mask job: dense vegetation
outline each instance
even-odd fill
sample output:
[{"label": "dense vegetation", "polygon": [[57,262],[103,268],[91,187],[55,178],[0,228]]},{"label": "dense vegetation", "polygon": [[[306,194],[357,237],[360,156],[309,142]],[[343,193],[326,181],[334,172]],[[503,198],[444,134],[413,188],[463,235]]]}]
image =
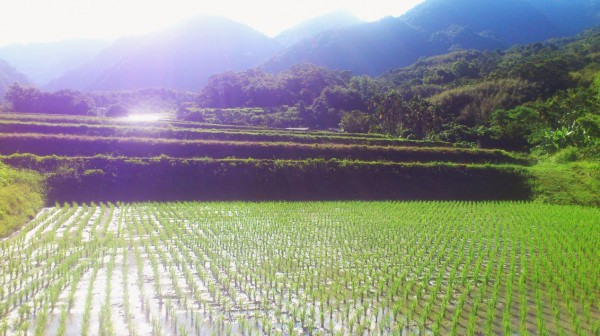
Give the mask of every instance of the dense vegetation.
[{"label": "dense vegetation", "polygon": [[[389,71],[380,78],[356,77],[345,71],[333,71],[309,65],[297,66],[288,71],[272,74],[257,70],[234,73],[230,72],[213,76],[201,93],[198,103],[201,108],[182,107],[179,114],[183,119],[256,125],[299,126],[326,128],[341,126],[344,130],[354,132],[378,132],[410,138],[463,142],[515,150],[536,150],[547,153],[570,146],[582,148],[588,157],[597,157],[600,101],[600,31],[590,30],[576,37],[514,47],[505,51],[458,51],[448,54],[420,60],[410,67]],[[217,111],[205,108],[222,108]]]},{"label": "dense vegetation", "polygon": [[104,335],[126,330],[128,334],[309,335],[380,335],[403,334],[494,335],[515,333],[537,335],[598,335],[600,307],[598,218],[600,214],[597,208],[501,202],[404,202],[212,203],[168,203],[59,205],[45,210],[13,238],[0,242],[0,333]]},{"label": "dense vegetation", "polygon": [[31,171],[26,171],[13,169],[0,162],[0,237],[5,237],[21,227],[25,222],[37,213],[45,201],[45,193],[42,176]]},{"label": "dense vegetation", "polygon": [[125,91],[85,93],[73,90],[61,90],[54,92],[46,92],[34,87],[23,86],[15,83],[8,87],[5,98],[10,104],[10,110],[19,112],[70,115],[92,115],[114,117],[121,117],[131,113],[142,112],[147,113],[168,111],[185,102],[193,99],[194,95],[188,92],[169,89],[146,89]]}]

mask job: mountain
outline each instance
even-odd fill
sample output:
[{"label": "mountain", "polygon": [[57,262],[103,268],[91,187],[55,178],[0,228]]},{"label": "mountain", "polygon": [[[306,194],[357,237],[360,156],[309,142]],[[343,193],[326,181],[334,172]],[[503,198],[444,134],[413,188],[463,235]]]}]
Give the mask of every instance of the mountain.
[{"label": "mountain", "polygon": [[85,90],[109,90],[132,89],[152,87],[165,87],[183,89],[199,89],[207,80],[210,75],[227,71],[238,71],[253,67],[281,48],[276,41],[244,25],[223,18],[202,16],[190,20],[169,29],[140,37],[133,37],[117,41],[105,50],[89,63],[59,78],[50,85],[49,89],[66,88]]},{"label": "mountain", "polygon": [[287,69],[294,64],[306,62],[337,69],[351,70],[357,74],[379,75],[388,69],[403,67],[413,63],[421,57],[441,54],[459,49],[469,49],[484,50],[503,49],[513,45],[541,41],[554,37],[564,36],[598,24],[598,0],[426,0],[399,18],[386,18],[374,23],[366,23],[324,32],[304,40],[279,53],[263,64],[265,70],[276,71]]},{"label": "mountain", "polygon": [[264,64],[265,68],[270,71],[281,71],[297,63],[312,63],[334,69],[350,70],[358,74],[377,75],[389,69],[409,65],[421,57],[444,53],[459,44],[462,48],[473,48],[479,46],[483,46],[491,48],[503,48],[503,44],[492,37],[478,34],[469,29],[450,27],[446,30],[432,34],[409,24],[405,21],[397,18],[388,17],[379,21],[328,31],[306,39],[283,51]]},{"label": "mountain", "polygon": [[30,85],[31,83],[29,79],[23,74],[17,71],[14,67],[4,60],[0,59],[0,102],[3,101],[7,90],[10,85],[16,82],[23,85]]},{"label": "mountain", "polygon": [[357,24],[364,23],[351,13],[347,11],[334,11],[308,20],[294,27],[287,29],[274,38],[281,44],[288,47],[304,39],[328,30],[350,26]]},{"label": "mountain", "polygon": [[75,68],[89,61],[104,48],[109,45],[109,41],[93,40],[69,40],[60,42],[25,44],[16,44],[10,45],[0,48],[0,58],[4,59],[14,66],[17,70],[25,74],[36,84],[42,86],[50,82],[66,72]]},{"label": "mountain", "polygon": [[600,24],[600,0],[426,0],[401,17],[388,17],[375,22],[363,23],[347,12],[334,12],[308,21],[284,32],[275,38],[270,38],[244,25],[222,18],[202,16],[194,18],[172,28],[146,35],[118,40],[98,54],[89,62],[69,71],[44,87],[50,90],[67,88],[82,90],[114,90],[156,87],[196,90],[204,86],[211,75],[231,71],[241,71],[260,66],[268,71],[283,71],[299,63],[311,63],[333,69],[350,70],[356,74],[380,75],[387,70],[407,66],[421,58],[463,49],[488,50],[505,49],[513,45],[541,41],[554,37],[573,35],[585,28]]},{"label": "mountain", "polygon": [[600,1],[596,0],[524,0],[545,15],[559,27],[562,36],[574,35],[587,28],[600,25]]},{"label": "mountain", "polygon": [[110,69],[124,59],[132,52],[141,48],[149,43],[148,39],[144,37],[126,37],[118,40],[103,50],[88,62],[63,74],[51,82],[44,86],[45,89],[50,90],[70,89],[83,90],[91,86],[102,74]]},{"label": "mountain", "polygon": [[491,32],[502,41],[510,45],[540,41],[560,35],[560,30],[557,25],[532,5],[522,0],[427,0],[402,16],[403,20],[412,25],[430,32],[435,32],[446,29],[452,25],[466,27],[476,32]]}]

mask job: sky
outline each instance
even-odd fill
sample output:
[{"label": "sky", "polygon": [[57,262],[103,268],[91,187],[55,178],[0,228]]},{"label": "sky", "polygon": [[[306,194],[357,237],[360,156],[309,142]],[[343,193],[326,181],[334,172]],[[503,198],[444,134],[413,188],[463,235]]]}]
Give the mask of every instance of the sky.
[{"label": "sky", "polygon": [[141,34],[158,30],[199,14],[222,16],[246,24],[268,36],[272,36],[305,20],[328,12],[344,9],[349,11],[362,20],[373,21],[386,16],[399,16],[424,0],[228,0],[170,0],[166,1],[146,0],[0,0],[0,46],[15,43],[23,43],[47,42],[77,38],[108,39]]}]

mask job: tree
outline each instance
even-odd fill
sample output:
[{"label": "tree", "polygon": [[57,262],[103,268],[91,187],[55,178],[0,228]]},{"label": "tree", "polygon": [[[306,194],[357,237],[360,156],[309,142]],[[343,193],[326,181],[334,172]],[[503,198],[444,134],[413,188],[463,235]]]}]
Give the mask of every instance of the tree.
[{"label": "tree", "polygon": [[493,112],[490,123],[490,127],[492,134],[492,139],[498,141],[497,145],[505,149],[518,150],[526,150],[529,146],[529,139],[533,133],[541,127],[541,122],[538,114],[534,109],[527,107],[521,106],[514,109],[508,110],[499,109]]},{"label": "tree", "polygon": [[342,116],[340,126],[344,132],[355,133],[368,133],[370,129],[371,129],[375,122],[375,118],[367,113],[364,113],[358,110],[354,110],[350,112],[345,112]]},{"label": "tree", "polygon": [[41,105],[43,94],[41,91],[35,88],[31,87],[20,86],[18,83],[13,83],[15,84],[10,85],[4,98],[11,104],[13,111],[18,112],[27,112],[34,113],[41,112]]},{"label": "tree", "polygon": [[379,119],[382,131],[385,133],[393,135],[397,135],[407,126],[403,124],[403,116],[410,113],[408,105],[397,91],[393,90],[390,91],[379,99],[376,104],[376,109]]},{"label": "tree", "polygon": [[441,128],[445,120],[443,119],[439,109],[437,106],[425,100],[418,97],[415,97],[408,102],[407,114],[403,116],[403,122],[404,128],[410,130],[412,134],[418,139],[423,139],[430,133]]}]

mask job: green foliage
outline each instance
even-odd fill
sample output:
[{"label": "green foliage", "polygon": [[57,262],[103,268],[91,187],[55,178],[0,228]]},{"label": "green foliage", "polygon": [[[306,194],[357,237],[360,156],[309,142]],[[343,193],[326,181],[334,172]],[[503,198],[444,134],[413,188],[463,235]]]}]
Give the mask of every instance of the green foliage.
[{"label": "green foliage", "polygon": [[403,116],[408,114],[408,105],[400,94],[396,91],[391,91],[381,97],[381,99],[377,102],[377,111],[382,131],[387,134],[394,135],[398,135],[403,128]]},{"label": "green foliage", "polygon": [[228,72],[211,76],[200,94],[198,102],[201,107],[225,108],[254,107],[270,108],[286,105],[292,106],[302,101],[309,106],[322,92],[327,87],[339,85],[345,87],[351,78],[346,72],[334,71],[308,64],[294,66],[290,70],[275,75],[255,69],[237,73]]},{"label": "green foliage", "polygon": [[570,146],[586,149],[593,157],[598,154],[598,149],[600,145],[600,101],[592,94],[592,90],[583,88],[584,89],[562,91],[543,104],[539,104],[535,106],[545,127],[532,134],[530,141],[535,147],[535,151],[539,154],[550,154]]},{"label": "green foliage", "polygon": [[575,148],[569,147],[557,153],[545,162],[528,168],[532,176],[532,186],[535,201],[556,204],[575,204],[600,206],[600,163],[580,161],[582,162],[564,163],[579,159],[579,153]]},{"label": "green foliage", "polygon": [[497,110],[493,112],[490,123],[490,127],[492,134],[492,139],[496,140],[501,148],[507,148],[517,150],[526,150],[529,146],[529,138],[536,130],[540,128],[541,122],[537,112],[531,108],[522,106],[511,110]]},{"label": "green foliage", "polygon": [[442,141],[446,141],[457,145],[461,145],[467,147],[478,147],[478,143],[482,136],[482,129],[469,127],[459,123],[451,122],[444,125],[440,132],[432,134],[428,137],[432,140]]},{"label": "green foliage", "polygon": [[5,98],[12,106],[12,110],[19,112],[42,113],[63,114],[86,115],[95,112],[95,104],[89,97],[77,91],[63,90],[52,93],[43,92],[33,87],[23,87],[15,83],[10,86],[6,94]]},{"label": "green foliage", "polygon": [[518,106],[526,102],[536,99],[536,85],[530,82],[519,79],[504,79],[483,82],[469,86],[465,86],[445,91],[430,98],[431,103],[439,106],[442,114],[468,126],[483,125],[488,122],[493,112],[497,109],[510,109]]},{"label": "green foliage", "polygon": [[551,157],[550,161],[552,161],[556,163],[561,164],[569,163],[578,161],[583,157],[577,147],[567,147],[561,150],[560,150]]},{"label": "green foliage", "polygon": [[593,91],[585,87],[583,88],[574,88],[558,92],[544,103],[536,105],[539,114],[546,127],[550,128],[571,127],[576,120],[588,114],[600,115],[600,100],[595,95]]},{"label": "green foliage", "polygon": [[42,187],[43,183],[42,178],[39,174],[31,171],[18,170],[10,168],[2,163],[0,163],[0,237],[4,237],[10,234],[19,228],[41,208],[44,202],[44,193]]},{"label": "green foliage", "polygon": [[374,125],[376,120],[370,115],[362,112],[358,110],[352,110],[354,111],[344,113],[341,119],[340,125],[341,129],[345,132],[354,133],[366,133],[370,131]]}]

